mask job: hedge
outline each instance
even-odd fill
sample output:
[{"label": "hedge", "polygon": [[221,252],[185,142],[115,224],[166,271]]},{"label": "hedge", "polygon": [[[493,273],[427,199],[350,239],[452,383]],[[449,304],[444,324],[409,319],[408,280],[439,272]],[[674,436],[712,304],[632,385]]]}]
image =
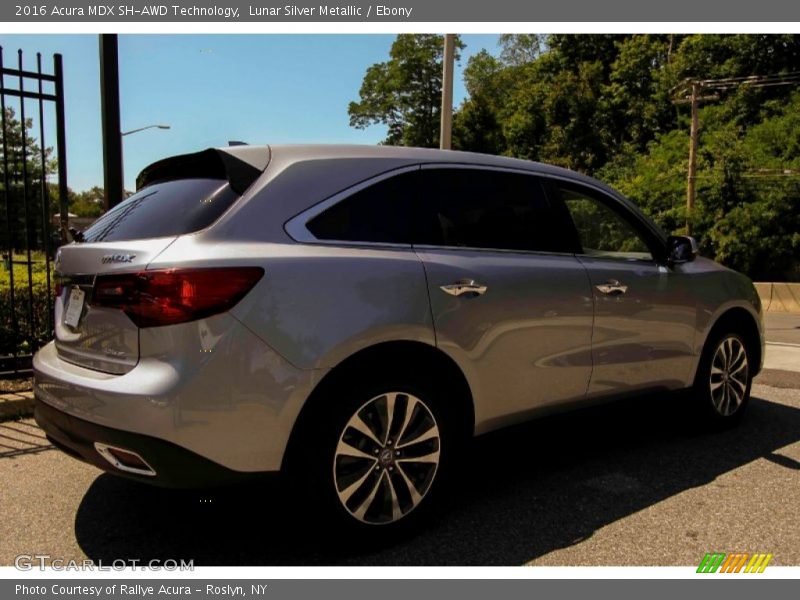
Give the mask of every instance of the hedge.
[{"label": "hedge", "polygon": [[[29,290],[27,265],[13,264],[14,282],[14,310],[12,315],[11,293],[9,272],[5,263],[0,266],[0,356],[15,354],[29,354],[50,339],[52,315],[48,310],[46,265],[42,257],[35,256],[32,268],[32,286]],[[31,331],[29,304],[32,289],[35,330]],[[51,296],[50,308],[52,312],[54,293],[54,287],[51,282]],[[14,336],[13,316],[16,318],[18,336]],[[25,260],[20,256],[14,256],[14,261]],[[51,264],[51,281],[53,276]]]}]

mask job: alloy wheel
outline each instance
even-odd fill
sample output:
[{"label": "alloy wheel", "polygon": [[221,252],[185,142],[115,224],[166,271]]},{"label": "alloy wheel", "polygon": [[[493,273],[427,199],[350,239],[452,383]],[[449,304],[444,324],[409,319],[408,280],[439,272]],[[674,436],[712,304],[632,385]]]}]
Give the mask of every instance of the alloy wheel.
[{"label": "alloy wheel", "polygon": [[748,384],[749,370],[747,354],[742,342],[737,336],[727,336],[721,340],[713,356],[709,381],[712,404],[717,413],[725,418],[736,412],[745,400]]},{"label": "alloy wheel", "polygon": [[441,441],[439,427],[431,410],[419,397],[403,392],[391,392],[374,397],[363,405],[350,417],[339,438],[334,459],[333,474],[336,490],[341,504],[355,519],[368,524],[386,524],[398,521],[417,507],[429,491],[439,466]]}]

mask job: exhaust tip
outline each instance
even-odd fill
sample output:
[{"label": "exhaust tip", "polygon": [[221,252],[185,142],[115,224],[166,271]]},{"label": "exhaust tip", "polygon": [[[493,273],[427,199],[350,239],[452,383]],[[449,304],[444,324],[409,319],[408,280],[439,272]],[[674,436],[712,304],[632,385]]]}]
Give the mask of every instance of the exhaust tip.
[{"label": "exhaust tip", "polygon": [[156,472],[138,453],[99,442],[95,442],[94,447],[98,453],[114,467],[118,470],[144,476],[155,476]]}]

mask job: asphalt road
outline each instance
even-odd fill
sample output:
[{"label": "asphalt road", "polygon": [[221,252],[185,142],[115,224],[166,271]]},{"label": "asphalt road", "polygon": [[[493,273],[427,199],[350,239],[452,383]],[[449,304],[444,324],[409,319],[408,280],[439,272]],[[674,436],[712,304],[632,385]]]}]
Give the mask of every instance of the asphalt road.
[{"label": "asphalt road", "polygon": [[765,331],[768,342],[772,343],[787,344],[785,343],[794,344],[800,346],[800,315],[787,313],[771,312],[765,314]]},{"label": "asphalt road", "polygon": [[62,559],[194,559],[196,565],[697,565],[706,551],[754,551],[774,553],[773,564],[800,566],[800,390],[755,384],[748,418],[737,430],[711,434],[696,428],[682,399],[647,397],[542,420],[478,439],[464,460],[470,465],[469,474],[458,485],[447,504],[418,531],[390,545],[353,543],[330,532],[312,529],[283,501],[280,488],[259,486],[205,494],[171,492],[143,486],[105,474],[49,448],[31,420],[0,423],[0,564],[12,564],[16,554],[45,553]]}]

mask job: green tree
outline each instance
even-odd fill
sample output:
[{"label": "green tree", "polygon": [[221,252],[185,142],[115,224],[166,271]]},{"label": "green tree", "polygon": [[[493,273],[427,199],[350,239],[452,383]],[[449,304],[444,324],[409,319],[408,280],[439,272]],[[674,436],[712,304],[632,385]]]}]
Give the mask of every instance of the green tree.
[{"label": "green tree", "polygon": [[622,144],[630,144],[633,151],[642,151],[658,133],[671,129],[676,125],[676,114],[671,102],[671,89],[677,82],[671,69],[666,69],[670,59],[670,39],[666,36],[639,35],[630,37],[616,42],[616,59],[611,63],[607,83],[602,91],[605,112],[611,140],[618,150]]},{"label": "green tree", "polygon": [[[50,147],[44,149],[44,170],[42,164],[41,149],[33,132],[33,119],[25,118],[24,129],[25,141],[23,153],[23,124],[12,107],[5,107],[5,131],[6,139],[3,139],[4,132],[0,128],[0,185],[3,191],[3,201],[0,205],[0,244],[4,250],[8,248],[10,231],[12,246],[17,250],[23,249],[28,242],[32,248],[42,247],[43,234],[42,223],[41,189],[43,178],[56,171],[56,165],[52,155],[54,150]],[[45,180],[46,195],[50,195],[50,189]],[[6,175],[6,164],[9,170]],[[26,230],[29,235],[26,241]],[[27,182],[27,196],[25,193]],[[6,205],[8,199],[8,211]]]},{"label": "green tree", "polygon": [[546,46],[546,36],[539,34],[503,34],[499,36],[498,44],[501,48],[500,59],[505,65],[518,66],[536,60]]},{"label": "green tree", "polygon": [[490,54],[484,49],[470,57],[464,72],[464,79],[469,98],[463,102],[454,116],[453,131],[453,145],[455,149],[492,154],[502,154],[507,144],[499,122],[499,109],[502,104],[504,95],[510,87],[508,73],[502,62]]},{"label": "green tree", "polygon": [[[587,35],[561,34],[548,36],[502,35],[498,57],[484,50],[470,57],[463,75],[468,94],[455,113],[453,135],[455,148],[542,161],[568,167],[598,177],[623,191],[668,232],[683,233],[688,219],[705,255],[759,279],[800,279],[800,91],[789,85],[760,88],[744,85],[719,92],[716,99],[701,105],[696,204],[691,215],[686,212],[686,182],[688,166],[689,107],[674,104],[676,84],[688,78],[709,79],[795,73],[800,71],[800,35]],[[398,41],[397,52],[388,63],[373,66],[361,96],[379,99],[362,105],[381,109],[356,114],[389,115],[383,122],[378,119],[357,121],[363,124],[385,122],[390,125],[389,143],[435,144],[438,127],[439,84],[424,103],[406,94],[407,106],[397,100],[394,71],[400,55],[417,55]],[[441,41],[434,42],[427,60],[439,75]],[[426,126],[419,125],[413,107],[432,117]]]},{"label": "green tree", "polygon": [[[384,144],[429,147],[438,147],[439,137],[442,77],[443,36],[428,34],[399,34],[391,47],[389,60],[369,67],[362,82],[359,101],[350,103],[348,110],[351,126],[362,129],[374,124],[383,124],[389,128]],[[456,60],[463,44],[457,37],[456,42]]]},{"label": "green tree", "polygon": [[90,189],[82,192],[76,193],[71,190],[69,196],[70,200],[69,204],[70,208],[70,212],[80,217],[89,217],[96,218],[102,215],[104,211],[104,201],[105,193],[103,187],[95,186]]},{"label": "green tree", "polygon": [[[720,104],[707,106],[700,110],[701,129],[698,158],[697,198],[694,214],[688,216],[705,255],[761,280],[800,280],[800,118],[800,93],[793,93],[787,101],[774,100],[763,106],[756,122],[743,127],[731,117],[732,107],[741,102],[735,96]],[[659,136],[649,144],[646,152],[631,160],[620,159],[607,165],[599,175],[633,200],[668,231],[682,232],[686,221],[685,199],[686,189],[688,125],[683,118],[678,128]]]}]

